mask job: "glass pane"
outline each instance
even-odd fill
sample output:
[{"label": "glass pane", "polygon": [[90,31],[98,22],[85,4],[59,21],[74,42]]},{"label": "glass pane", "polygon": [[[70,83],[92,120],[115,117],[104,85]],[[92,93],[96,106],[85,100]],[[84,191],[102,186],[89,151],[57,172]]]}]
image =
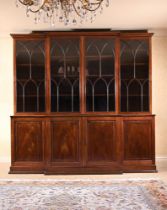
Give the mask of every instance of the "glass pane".
[{"label": "glass pane", "polygon": [[79,48],[79,39],[77,38],[70,39],[66,38],[58,38],[53,40],[52,39],[51,46],[51,111],[54,112],[79,112],[80,103],[79,96],[79,70],[80,72],[79,65],[80,65],[79,58],[80,51]]},{"label": "glass pane", "polygon": [[95,112],[104,111],[115,111],[115,46],[114,39],[104,38],[96,39],[92,38],[88,38],[87,40],[86,38],[86,52],[85,56],[86,60],[85,59],[86,65],[86,109],[88,112],[91,111]]},{"label": "glass pane", "polygon": [[148,53],[149,48],[148,41],[146,40],[122,40],[121,43],[121,60],[120,64],[121,78],[121,111],[124,112],[141,112],[145,111],[145,112],[149,111],[149,51]]},{"label": "glass pane", "polygon": [[17,90],[17,112],[44,112],[45,110],[45,56],[44,41],[17,41],[16,44],[16,68]]}]

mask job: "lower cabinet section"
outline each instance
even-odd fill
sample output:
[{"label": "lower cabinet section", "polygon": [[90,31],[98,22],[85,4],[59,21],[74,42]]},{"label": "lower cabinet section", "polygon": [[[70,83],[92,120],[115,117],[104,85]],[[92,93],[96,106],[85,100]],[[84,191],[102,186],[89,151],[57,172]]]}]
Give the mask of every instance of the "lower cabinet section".
[{"label": "lower cabinet section", "polygon": [[135,172],[156,172],[155,161],[155,149],[154,126],[154,116],[136,117],[124,117],[120,116],[106,117],[87,117],[83,116],[73,117],[49,117],[45,116],[41,117],[12,117],[12,161],[10,171],[10,173],[33,173],[56,174],[79,174],[112,173]]},{"label": "lower cabinet section", "polygon": [[80,147],[79,149],[80,143],[80,121],[78,120],[67,120],[59,119],[61,120],[57,120],[51,121],[51,161],[56,163],[60,162],[61,164],[65,162],[69,163],[78,162],[80,161]]},{"label": "lower cabinet section", "polygon": [[12,161],[11,172],[22,173],[26,172],[27,173],[42,173],[44,169],[44,124],[43,120],[42,120],[38,118],[14,118],[16,119],[12,119],[12,139],[11,143],[12,157]]},{"label": "lower cabinet section", "polygon": [[148,118],[142,119],[135,117],[137,118],[124,118],[123,121],[123,131],[124,151],[124,159],[123,163],[124,167],[124,171],[128,172],[147,171],[155,170],[155,151],[154,128],[154,118]]},{"label": "lower cabinet section", "polygon": [[49,124],[48,129],[50,133],[49,135],[50,137],[46,143],[47,145],[48,143],[48,150],[47,163],[45,173],[63,173],[70,168],[72,168],[70,169],[82,167],[82,149],[81,128],[81,119],[79,118],[70,118],[63,117],[59,118],[55,118],[50,120]]},{"label": "lower cabinet section", "polygon": [[92,119],[88,119],[87,122],[87,127],[86,131],[87,137],[86,136],[87,154],[87,164],[91,165],[97,163],[105,164],[109,164],[117,160],[116,151],[117,151],[116,144],[116,127],[117,125],[116,120],[108,120]]},{"label": "lower cabinet section", "polygon": [[120,164],[121,162],[121,155],[120,157],[118,152],[122,150],[120,142],[119,133],[119,123],[118,119],[114,118],[115,117],[111,118],[107,117],[103,118],[93,117],[95,118],[88,118],[85,123],[86,124],[85,135],[86,133],[85,142],[85,162],[86,160],[85,166],[94,168],[98,167],[108,171],[109,172],[121,172]]}]

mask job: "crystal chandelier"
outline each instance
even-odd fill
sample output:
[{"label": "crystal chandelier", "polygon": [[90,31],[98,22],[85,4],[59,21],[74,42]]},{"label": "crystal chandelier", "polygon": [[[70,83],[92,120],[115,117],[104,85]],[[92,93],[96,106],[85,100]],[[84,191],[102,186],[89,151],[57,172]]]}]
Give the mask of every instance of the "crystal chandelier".
[{"label": "crystal chandelier", "polygon": [[16,7],[20,4],[26,6],[26,13],[28,17],[30,13],[34,13],[35,15],[35,23],[38,23],[41,19],[42,17],[44,22],[50,22],[53,27],[57,20],[61,21],[59,22],[64,22],[65,25],[74,24],[74,25],[78,23],[78,19],[80,24],[84,21],[88,21],[93,22],[98,12],[102,13],[104,1],[105,1],[105,6],[108,7],[109,5],[109,0],[16,0]]}]

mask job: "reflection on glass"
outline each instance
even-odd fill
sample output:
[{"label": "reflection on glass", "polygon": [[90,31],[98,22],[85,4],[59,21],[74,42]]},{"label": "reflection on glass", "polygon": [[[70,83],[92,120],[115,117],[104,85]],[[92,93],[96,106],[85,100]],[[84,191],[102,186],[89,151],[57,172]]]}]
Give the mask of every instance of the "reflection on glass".
[{"label": "reflection on glass", "polygon": [[145,111],[145,112],[149,111],[149,64],[148,45],[148,41],[144,40],[124,40],[122,41],[121,42],[121,60],[120,64],[121,78],[121,111],[124,112],[141,112]]},{"label": "reflection on glass", "polygon": [[56,39],[52,40],[51,45],[51,111],[54,112],[79,112],[80,101],[79,100],[79,67],[80,63],[79,62],[79,39],[73,38],[75,39],[67,39],[59,38],[61,39]]},{"label": "reflection on glass", "polygon": [[114,39],[103,38],[97,39],[87,38],[86,41],[86,56],[85,54],[86,60],[86,70],[85,68],[86,74],[86,110],[95,112],[102,111],[115,111],[115,48]]},{"label": "reflection on glass", "polygon": [[17,112],[44,112],[45,110],[45,58],[44,41],[17,41],[16,44],[16,68],[17,90]]}]

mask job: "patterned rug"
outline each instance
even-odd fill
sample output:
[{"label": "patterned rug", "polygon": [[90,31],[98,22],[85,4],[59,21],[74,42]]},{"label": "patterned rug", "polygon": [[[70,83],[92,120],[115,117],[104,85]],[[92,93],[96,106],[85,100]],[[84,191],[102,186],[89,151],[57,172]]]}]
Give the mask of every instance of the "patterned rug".
[{"label": "patterned rug", "polygon": [[104,180],[106,181],[91,180],[71,181],[45,180],[27,181],[29,180],[18,181],[0,180],[0,210],[167,210],[167,187],[163,182],[156,180],[118,180]]}]

